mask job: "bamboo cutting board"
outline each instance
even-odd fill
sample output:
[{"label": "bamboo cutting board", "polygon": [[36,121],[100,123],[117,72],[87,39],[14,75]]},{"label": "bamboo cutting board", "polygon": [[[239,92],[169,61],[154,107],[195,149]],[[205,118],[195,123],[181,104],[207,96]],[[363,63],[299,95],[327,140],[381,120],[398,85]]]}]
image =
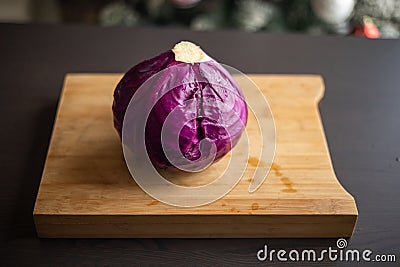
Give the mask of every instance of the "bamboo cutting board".
[{"label": "bamboo cutting board", "polygon": [[[358,215],[354,199],[340,184],[334,173],[317,105],[323,95],[324,87],[321,76],[303,75],[250,75],[251,79],[259,86],[268,101],[274,118],[276,130],[276,150],[270,173],[256,193],[249,194],[248,189],[252,173],[259,162],[250,148],[250,157],[245,159],[249,164],[241,180],[229,194],[211,204],[194,208],[181,208],[168,205],[151,198],[137,186],[126,167],[119,138],[114,129],[111,108],[113,90],[122,75],[116,74],[67,74],[40,186],[33,214],[37,232],[40,237],[62,238],[83,238],[87,237],[110,238],[153,237],[308,237],[351,237]],[[224,158],[201,174],[178,174],[171,178],[174,183],[187,186],[205,184],[219,171],[223,171],[227,162]],[[251,131],[257,128],[255,120],[250,114],[246,129]],[[250,145],[257,147],[256,141]]]}]

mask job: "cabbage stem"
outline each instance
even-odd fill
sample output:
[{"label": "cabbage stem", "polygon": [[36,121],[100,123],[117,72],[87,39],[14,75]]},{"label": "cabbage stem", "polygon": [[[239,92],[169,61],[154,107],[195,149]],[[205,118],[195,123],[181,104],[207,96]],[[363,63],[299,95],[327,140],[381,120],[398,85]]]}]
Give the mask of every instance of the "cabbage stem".
[{"label": "cabbage stem", "polygon": [[188,63],[196,63],[200,62],[209,61],[210,57],[206,54],[204,52],[200,47],[190,42],[186,41],[181,41],[174,46],[172,50],[175,55],[175,60],[178,61]]}]

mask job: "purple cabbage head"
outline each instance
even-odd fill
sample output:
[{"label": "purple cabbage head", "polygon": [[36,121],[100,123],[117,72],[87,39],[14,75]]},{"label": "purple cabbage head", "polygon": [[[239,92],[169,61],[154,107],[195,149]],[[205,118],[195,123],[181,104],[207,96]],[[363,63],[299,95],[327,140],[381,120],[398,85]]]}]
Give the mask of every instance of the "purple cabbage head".
[{"label": "purple cabbage head", "polygon": [[[170,149],[177,149],[171,144],[161,142],[162,127],[168,115],[173,116],[172,120],[178,125],[184,121],[184,126],[177,129],[180,153],[186,160],[195,161],[201,157],[201,141],[206,139],[215,145],[216,151],[205,151],[214,154],[214,162],[220,159],[226,154],[237,144],[246,124],[248,113],[247,106],[240,88],[229,73],[217,62],[209,57],[196,46],[188,42],[181,42],[171,49],[153,58],[146,60],[131,68],[123,77],[118,84],[114,92],[114,100],[112,108],[114,117],[114,126],[121,138],[124,119],[128,106],[133,96],[146,81],[151,78],[157,80],[151,82],[154,86],[149,89],[148,98],[158,99],[149,113],[145,129],[145,142],[148,155],[154,165],[162,168],[176,165],[171,163],[164,152]],[[187,113],[197,113],[196,118],[188,119]],[[151,104],[151,99],[146,101]],[[173,84],[173,88],[168,87]]]}]

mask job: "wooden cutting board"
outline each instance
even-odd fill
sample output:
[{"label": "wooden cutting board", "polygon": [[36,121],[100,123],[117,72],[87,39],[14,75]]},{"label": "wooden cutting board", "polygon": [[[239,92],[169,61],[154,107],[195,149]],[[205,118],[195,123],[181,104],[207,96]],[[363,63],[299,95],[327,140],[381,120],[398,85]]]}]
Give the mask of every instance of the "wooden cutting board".
[{"label": "wooden cutting board", "polygon": [[[259,162],[250,154],[244,176],[233,190],[221,199],[204,206],[193,208],[181,208],[168,205],[151,198],[137,186],[126,167],[119,138],[114,128],[111,109],[113,91],[120,78],[121,74],[67,74],[65,81],[41,182],[33,214],[38,237],[65,238],[83,238],[87,237],[110,238],[155,237],[258,237],[351,237],[358,215],[354,199],[340,184],[334,173],[317,105],[325,91],[321,76],[305,75],[250,75],[251,79],[259,86],[268,101],[274,118],[276,130],[276,150],[271,170],[261,187],[250,195],[248,191],[251,175]],[[202,173],[178,175],[172,178],[174,183],[191,186],[209,182],[213,174],[224,169],[225,158]],[[257,127],[250,113],[247,130]],[[256,147],[258,142],[253,142],[252,146]]]}]

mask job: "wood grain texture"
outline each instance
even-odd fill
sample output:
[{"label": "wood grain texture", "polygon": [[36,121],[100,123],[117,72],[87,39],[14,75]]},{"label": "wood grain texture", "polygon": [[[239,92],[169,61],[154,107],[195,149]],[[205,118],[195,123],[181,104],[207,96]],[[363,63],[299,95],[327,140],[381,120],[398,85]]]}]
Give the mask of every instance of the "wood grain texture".
[{"label": "wood grain texture", "polygon": [[[353,197],[344,190],[337,180],[333,170],[317,105],[324,92],[323,82],[320,76],[282,76],[254,75],[250,76],[262,90],[268,100],[275,120],[277,144],[273,166],[263,185],[253,194],[248,193],[249,180],[255,168],[250,157],[248,169],[239,184],[224,198],[208,205],[196,208],[178,208],[164,204],[149,197],[137,186],[126,168],[119,139],[112,125],[111,103],[113,90],[121,75],[115,74],[69,74],[66,78],[43,174],[34,210],[34,219],[38,235],[42,237],[348,237],[352,234],[358,213]],[[182,184],[208,181],[212,174],[223,168],[225,163],[223,159],[208,170],[209,175],[181,176],[173,181]],[[257,128],[254,117],[250,116],[247,128],[249,132]]]}]

